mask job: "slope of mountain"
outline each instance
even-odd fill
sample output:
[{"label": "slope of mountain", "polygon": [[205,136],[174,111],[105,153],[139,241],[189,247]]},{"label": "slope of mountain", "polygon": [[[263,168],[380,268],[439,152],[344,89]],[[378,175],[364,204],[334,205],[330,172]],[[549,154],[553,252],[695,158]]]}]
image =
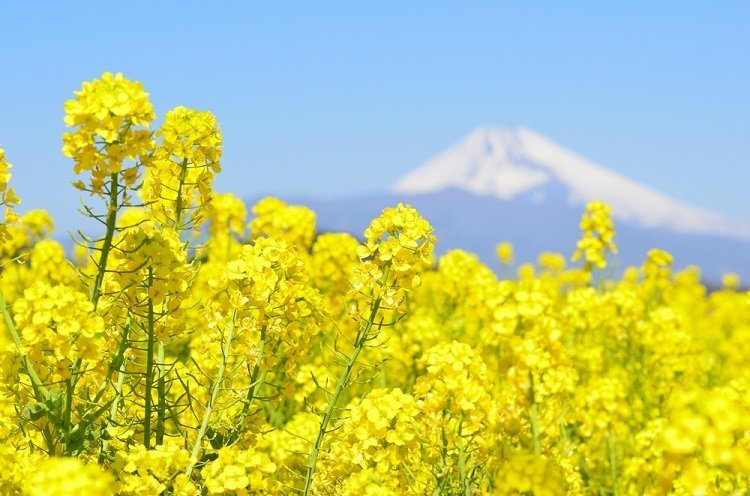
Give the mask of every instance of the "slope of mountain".
[{"label": "slope of mountain", "polygon": [[493,196],[506,201],[513,201],[525,195],[537,202],[564,201],[572,205],[582,205],[593,199],[600,199],[612,206],[614,218],[642,227],[664,228],[679,232],[726,236],[750,240],[750,226],[728,220],[718,214],[677,201],[663,194],[595,164],[567,150],[535,132],[523,128],[512,130],[493,128],[479,128],[460,142],[397,181],[392,188],[394,193],[401,194],[433,193],[452,187],[480,195]]}]

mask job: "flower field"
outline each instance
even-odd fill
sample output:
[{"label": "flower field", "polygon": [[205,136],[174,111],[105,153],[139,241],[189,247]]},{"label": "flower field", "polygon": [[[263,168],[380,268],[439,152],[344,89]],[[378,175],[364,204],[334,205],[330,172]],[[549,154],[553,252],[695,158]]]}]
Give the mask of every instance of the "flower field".
[{"label": "flower field", "polygon": [[0,226],[0,494],[7,495],[434,495],[750,495],[750,297],[733,274],[725,277],[723,289],[708,293],[696,268],[673,273],[671,254],[655,249],[616,279],[607,266],[616,251],[615,230],[607,205],[593,201],[582,214],[580,240],[569,254],[541,253],[535,265],[514,266],[512,245],[500,242],[497,254],[505,269],[499,276],[469,253],[457,249],[435,258],[432,225],[408,204],[388,207],[357,237],[347,233],[317,234],[314,211],[267,197],[248,210],[238,197],[212,189],[222,153],[221,131],[213,114],[177,106],[154,129],[155,111],[142,84],[107,73],[83,85],[65,105],[64,154],[71,158],[87,216],[101,224],[97,237],[78,233],[71,257],[53,237],[53,220],[47,212],[34,210],[18,216],[7,154],[0,149],[0,198],[6,214]]}]

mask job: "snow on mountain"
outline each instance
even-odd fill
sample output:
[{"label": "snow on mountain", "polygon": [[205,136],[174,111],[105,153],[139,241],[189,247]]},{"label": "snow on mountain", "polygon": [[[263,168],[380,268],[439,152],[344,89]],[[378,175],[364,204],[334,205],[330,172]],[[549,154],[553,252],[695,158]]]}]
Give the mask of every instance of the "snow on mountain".
[{"label": "snow on mountain", "polygon": [[483,196],[494,196],[508,202],[527,195],[535,204],[562,194],[566,203],[577,206],[599,198],[612,206],[614,218],[643,228],[665,228],[676,232],[713,235],[750,240],[750,225],[729,220],[719,214],[686,204],[589,161],[530,130],[523,128],[512,130],[485,127],[475,130],[460,142],[397,181],[391,189],[396,194],[427,194],[454,188]]}]

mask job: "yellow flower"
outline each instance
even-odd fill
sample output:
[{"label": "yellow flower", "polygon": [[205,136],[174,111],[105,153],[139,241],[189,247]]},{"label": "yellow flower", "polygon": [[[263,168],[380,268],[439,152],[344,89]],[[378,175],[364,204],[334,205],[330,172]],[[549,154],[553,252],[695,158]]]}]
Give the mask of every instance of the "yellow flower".
[{"label": "yellow flower", "polygon": [[587,270],[594,268],[603,269],[607,266],[606,257],[607,253],[617,253],[617,249],[614,243],[615,230],[611,217],[611,208],[601,201],[592,201],[586,205],[586,208],[581,220],[580,227],[583,236],[578,242],[576,251],[571,260],[575,261],[583,257]]},{"label": "yellow flower", "polygon": [[514,250],[513,245],[509,242],[502,242],[497,245],[496,250],[497,256],[501,263],[505,265],[509,265],[513,263],[514,254]]},{"label": "yellow flower", "polygon": [[102,353],[106,348],[106,340],[104,334],[104,323],[101,317],[94,314],[93,307],[87,296],[67,286],[61,285],[52,286],[40,281],[28,287],[24,292],[22,297],[15,301],[13,308],[15,324],[22,338],[22,346],[30,358],[38,365],[40,374],[50,382],[64,380],[70,376],[69,365],[77,359],[82,359],[89,366],[97,364]]},{"label": "yellow flower", "polygon": [[359,265],[354,267],[349,295],[351,302],[349,311],[363,319],[367,319],[371,302],[379,300],[383,303],[382,308],[399,312],[407,292],[413,290],[421,284],[421,272],[432,266],[435,239],[432,226],[413,207],[399,203],[396,208],[385,208],[381,215],[373,220],[365,231],[365,243],[358,247],[357,253],[361,261]]},{"label": "yellow flower", "polygon": [[163,139],[151,160],[151,165],[148,169],[141,195],[152,211],[156,219],[164,224],[174,226],[179,229],[199,229],[211,204],[213,178],[221,169],[219,162],[222,151],[222,139],[216,119],[210,112],[202,112],[182,107],[177,107],[166,114],[164,122],[156,135]]},{"label": "yellow flower", "polygon": [[738,290],[741,284],[741,280],[738,274],[734,273],[728,273],[723,275],[722,280],[722,285],[725,289],[734,290]]},{"label": "yellow flower", "polygon": [[[353,400],[347,407],[348,416],[340,421],[329,437],[322,453],[316,481],[320,481],[315,489],[317,494],[365,494],[369,491],[390,489],[395,494],[416,495],[429,493],[430,484],[420,465],[418,432],[415,427],[415,421],[419,413],[415,397],[398,390],[373,389],[366,396]],[[388,494],[383,492],[376,492],[372,494]]]},{"label": "yellow flower", "polygon": [[494,494],[500,495],[531,494],[538,496],[561,496],[566,494],[564,483],[560,468],[556,466],[554,462],[544,457],[521,453],[514,453],[500,470],[496,484],[497,490]]},{"label": "yellow flower", "polygon": [[558,253],[548,252],[545,251],[539,254],[538,259],[538,265],[542,268],[546,269],[551,272],[559,272],[565,269],[566,265],[566,261],[563,255]]},{"label": "yellow flower", "polygon": [[157,446],[153,449],[148,450],[140,444],[129,446],[125,449],[117,452],[115,458],[114,467],[118,480],[118,495],[125,496],[149,496],[167,491],[171,494],[192,495],[199,493],[194,482],[187,480],[183,472],[189,461],[189,452],[173,440],[169,440],[164,444]]},{"label": "yellow flower", "polygon": [[224,447],[216,452],[217,458],[202,471],[202,476],[209,494],[232,495],[259,494],[268,494],[279,490],[279,484],[273,479],[273,475],[277,471],[277,467],[266,454],[257,452],[251,449],[240,449],[236,447]]},{"label": "yellow flower", "polygon": [[251,210],[256,216],[249,225],[253,240],[262,237],[270,237],[285,241],[301,252],[309,251],[315,232],[316,214],[311,210],[303,206],[295,205],[288,205],[278,198],[268,197],[259,201]]},{"label": "yellow flower", "polygon": [[75,458],[52,457],[44,461],[36,467],[31,476],[25,483],[24,494],[30,496],[55,496],[66,494],[80,496],[106,496],[115,494],[114,478],[97,464],[87,465]]},{"label": "yellow flower", "polygon": [[[77,130],[63,134],[63,154],[75,160],[74,170],[77,175],[88,170],[93,174],[89,183],[78,183],[79,187],[89,190],[93,194],[104,196],[104,188],[111,175],[123,172],[124,184],[130,188],[136,183],[138,162],[144,162],[154,146],[151,132],[147,129],[155,117],[154,110],[142,85],[127,79],[120,73],[114,74],[105,72],[100,79],[83,83],[81,90],[75,92],[76,98],[65,103],[65,124]],[[126,159],[137,162],[124,172]]]},{"label": "yellow flower", "polygon": [[7,225],[15,223],[18,219],[12,208],[20,203],[20,199],[15,195],[13,188],[8,188],[8,184],[11,178],[10,170],[13,166],[6,161],[4,149],[0,148],[0,205],[5,207],[4,220],[0,222],[0,243],[9,240],[11,236],[8,232]]}]

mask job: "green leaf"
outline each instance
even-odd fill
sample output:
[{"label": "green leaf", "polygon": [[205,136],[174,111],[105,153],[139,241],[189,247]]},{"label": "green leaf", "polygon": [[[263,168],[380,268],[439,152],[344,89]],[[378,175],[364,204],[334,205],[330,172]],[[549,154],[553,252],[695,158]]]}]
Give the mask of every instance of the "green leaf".
[{"label": "green leaf", "polygon": [[35,421],[40,419],[47,414],[47,405],[40,403],[30,403],[25,406],[22,411],[22,415],[25,420],[31,421]]}]

